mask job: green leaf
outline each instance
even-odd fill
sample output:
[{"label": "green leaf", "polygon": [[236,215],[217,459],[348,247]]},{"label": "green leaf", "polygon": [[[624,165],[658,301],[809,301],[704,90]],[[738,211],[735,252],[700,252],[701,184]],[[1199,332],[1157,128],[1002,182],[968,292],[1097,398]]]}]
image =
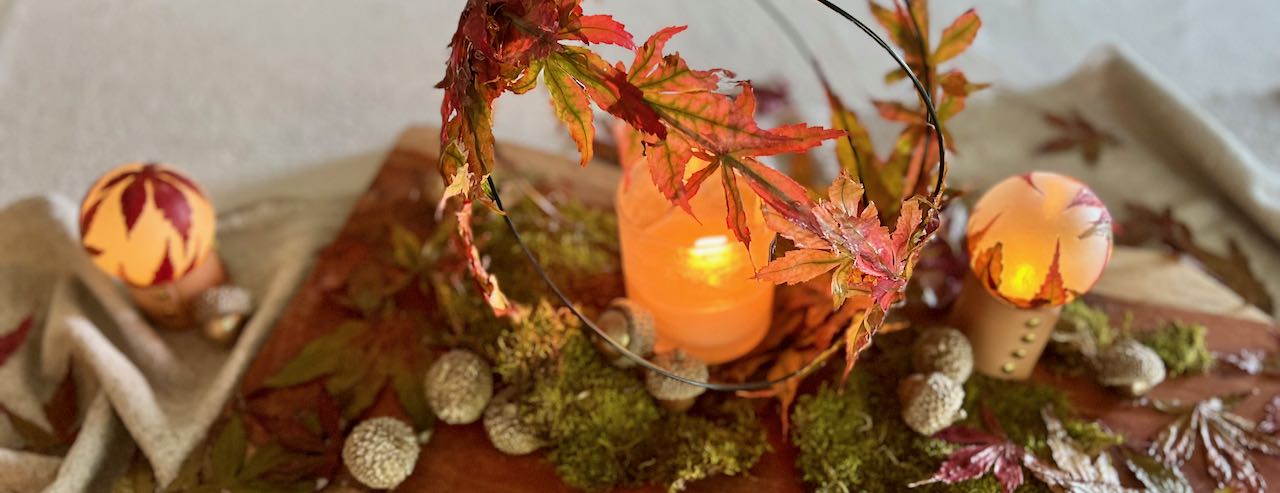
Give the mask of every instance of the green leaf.
[{"label": "green leaf", "polygon": [[934,55],[933,63],[936,66],[955,57],[967,49],[973,42],[981,26],[981,21],[973,9],[970,9],[952,22],[943,32]]},{"label": "green leaf", "polygon": [[265,474],[276,469],[294,458],[277,443],[271,443],[261,447],[257,448],[249,459],[244,464],[237,477],[242,482],[259,479]]},{"label": "green leaf", "polygon": [[324,382],[326,391],[333,396],[342,395],[361,383],[369,372],[372,363],[365,353],[363,347],[343,351],[339,357],[341,363]]},{"label": "green leaf", "polygon": [[392,224],[391,229],[392,258],[396,265],[414,272],[419,269],[421,265],[422,242],[416,234],[399,224]]},{"label": "green leaf", "polygon": [[1193,489],[1185,477],[1178,469],[1168,467],[1152,457],[1143,453],[1126,448],[1122,448],[1128,467],[1142,484],[1152,493],[1192,493]]},{"label": "green leaf", "polygon": [[580,164],[585,167],[591,160],[593,153],[592,145],[595,133],[594,124],[594,115],[586,92],[573,78],[573,69],[564,57],[553,55],[547,59],[543,73],[544,82],[550,95],[555,114],[565,125],[580,151]]},{"label": "green leaf", "polygon": [[391,382],[402,406],[413,422],[414,428],[418,430],[425,430],[432,427],[433,415],[429,410],[423,394],[424,390],[417,372],[413,371],[407,364],[397,364],[393,370],[391,377]]},{"label": "green leaf", "polygon": [[225,481],[235,478],[243,465],[247,442],[246,433],[243,422],[239,416],[233,416],[223,428],[210,449],[212,473],[213,478],[218,481]]},{"label": "green leaf", "polygon": [[362,321],[350,320],[340,324],[338,328],[330,333],[315,339],[309,343],[277,373],[266,380],[264,385],[274,388],[286,387],[303,383],[332,373],[339,368],[343,360],[342,356],[356,336],[366,330],[368,326]]}]

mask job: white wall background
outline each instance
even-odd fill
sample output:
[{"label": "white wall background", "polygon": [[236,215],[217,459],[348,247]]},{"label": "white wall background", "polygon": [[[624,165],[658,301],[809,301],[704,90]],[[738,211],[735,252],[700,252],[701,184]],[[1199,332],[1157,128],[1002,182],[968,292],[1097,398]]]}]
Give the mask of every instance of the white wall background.
[{"label": "white wall background", "polygon": [[[441,78],[448,42],[464,0],[0,0],[0,206],[29,195],[51,192],[78,198],[99,173],[117,163],[146,159],[173,162],[203,182],[223,209],[269,195],[314,195],[359,190],[396,134],[412,123],[438,123],[439,92],[431,87]],[[1258,155],[1280,162],[1280,142],[1270,130],[1280,118],[1280,1],[1259,0],[1224,3],[1192,0],[1070,1],[982,0],[934,2],[934,30],[972,4],[986,23],[973,49],[959,61],[973,80],[993,81],[1006,91],[1046,84],[1066,75],[1092,51],[1106,44],[1124,44],[1177,84],[1246,141]],[[672,44],[696,66],[719,65],[752,79],[791,78],[792,91],[813,122],[826,120],[821,97],[806,67],[760,9],[750,0],[585,0],[588,13],[612,13],[641,38],[663,25],[688,24],[691,28]],[[879,81],[890,61],[850,26],[809,0],[772,0],[801,25],[848,101],[887,91]],[[499,136],[550,149],[572,150],[542,96],[504,97],[499,106]],[[871,23],[864,2],[842,0],[847,8]]]}]

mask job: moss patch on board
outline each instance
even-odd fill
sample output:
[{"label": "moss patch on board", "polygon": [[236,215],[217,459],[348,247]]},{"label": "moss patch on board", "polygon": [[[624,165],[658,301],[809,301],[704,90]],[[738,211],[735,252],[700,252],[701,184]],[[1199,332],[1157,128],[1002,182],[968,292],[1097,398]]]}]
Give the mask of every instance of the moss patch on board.
[{"label": "moss patch on board", "polygon": [[[906,484],[930,477],[955,446],[914,432],[902,422],[896,388],[898,381],[912,373],[910,362],[910,347],[915,332],[904,331],[878,336],[873,354],[865,355],[843,386],[836,380],[825,383],[818,392],[800,397],[792,415],[792,439],[799,451],[797,465],[804,481],[819,492],[893,492],[906,490]],[[1070,406],[1061,390],[1031,382],[1011,382],[974,375],[966,384],[966,425],[980,427],[979,419],[982,403],[988,405],[1013,441],[1040,455],[1046,454],[1045,428],[1039,412],[1046,405],[1054,406],[1073,438],[1086,441],[1090,448],[1104,448],[1122,439],[1089,422],[1069,418]],[[954,485],[929,484],[911,491],[999,492],[1001,488],[992,476],[984,477]],[[1017,491],[1024,492],[1050,491],[1046,486],[1035,481],[1028,472],[1028,481]]]}]

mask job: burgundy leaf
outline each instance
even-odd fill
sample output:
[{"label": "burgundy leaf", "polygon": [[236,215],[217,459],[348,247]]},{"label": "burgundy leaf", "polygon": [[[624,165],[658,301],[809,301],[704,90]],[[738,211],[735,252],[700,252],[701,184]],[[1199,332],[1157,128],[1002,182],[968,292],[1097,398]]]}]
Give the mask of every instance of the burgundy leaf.
[{"label": "burgundy leaf", "polygon": [[146,181],[142,175],[138,175],[129,184],[122,193],[121,198],[121,205],[125,218],[126,232],[131,232],[134,226],[137,222],[145,206],[147,200]]},{"label": "burgundy leaf", "polygon": [[33,324],[33,316],[29,315],[20,322],[16,329],[0,337],[0,367],[4,364],[11,355],[15,353],[25,340]]},{"label": "burgundy leaf", "polygon": [[170,183],[160,179],[151,179],[154,203],[183,239],[184,246],[186,246],[192,224],[192,209],[185,196],[177,187]]},{"label": "burgundy leaf", "polygon": [[80,234],[82,239],[88,236],[89,228],[101,205],[105,198],[99,198],[85,211],[81,214],[80,221]]},{"label": "burgundy leaf", "polygon": [[165,241],[164,254],[159,265],[154,274],[151,285],[156,285],[171,281],[175,279],[175,270],[171,260],[170,251],[170,245],[168,240]]}]

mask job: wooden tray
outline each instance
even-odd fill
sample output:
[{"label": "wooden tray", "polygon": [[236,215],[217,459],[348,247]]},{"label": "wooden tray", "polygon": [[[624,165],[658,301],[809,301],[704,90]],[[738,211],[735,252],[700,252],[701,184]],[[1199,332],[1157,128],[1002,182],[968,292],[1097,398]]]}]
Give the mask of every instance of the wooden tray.
[{"label": "wooden tray", "polygon": [[[342,310],[327,301],[326,295],[341,286],[354,267],[368,260],[386,240],[389,225],[399,223],[422,235],[431,229],[440,180],[435,168],[438,137],[436,129],[412,128],[401,136],[366,193],[361,197],[335,241],[321,252],[312,273],[300,288],[245,375],[240,397],[253,394],[310,340],[329,331],[344,317]],[[436,426],[433,438],[425,446],[413,476],[400,487],[399,491],[484,492],[559,492],[574,491],[560,481],[539,453],[515,458],[492,449],[480,424],[464,426]],[[1093,300],[1117,317],[1132,310],[1137,327],[1172,319],[1204,323],[1210,327],[1209,344],[1213,350],[1228,351],[1245,347],[1277,349],[1277,342],[1272,325],[1227,317],[1097,297]],[[1041,368],[1034,378],[1066,389],[1081,415],[1100,419],[1138,444],[1168,422],[1168,418],[1150,410],[1133,407],[1085,379],[1057,377]],[[565,158],[503,145],[503,156],[520,164],[500,171],[497,178],[517,173],[566,182],[583,201],[608,204],[618,175],[616,168],[600,163],[583,169]],[[773,449],[747,476],[712,478],[691,484],[688,492],[727,491],[804,492],[794,467],[795,451],[780,434],[775,416],[765,416]],[[1229,392],[1254,389],[1259,391],[1237,409],[1245,417],[1258,418],[1265,402],[1280,391],[1280,380],[1226,372],[1178,379],[1155,389],[1153,397],[1193,400]],[[1211,491],[1214,483],[1203,471],[1203,459],[1198,456],[1184,469],[1198,491]],[[1280,482],[1280,460],[1258,457],[1256,463],[1271,481]],[[375,405],[372,414],[400,413],[393,400],[383,395]],[[637,488],[624,491],[658,491],[662,488]],[[1186,300],[1185,306],[1192,306],[1195,300]]]}]

